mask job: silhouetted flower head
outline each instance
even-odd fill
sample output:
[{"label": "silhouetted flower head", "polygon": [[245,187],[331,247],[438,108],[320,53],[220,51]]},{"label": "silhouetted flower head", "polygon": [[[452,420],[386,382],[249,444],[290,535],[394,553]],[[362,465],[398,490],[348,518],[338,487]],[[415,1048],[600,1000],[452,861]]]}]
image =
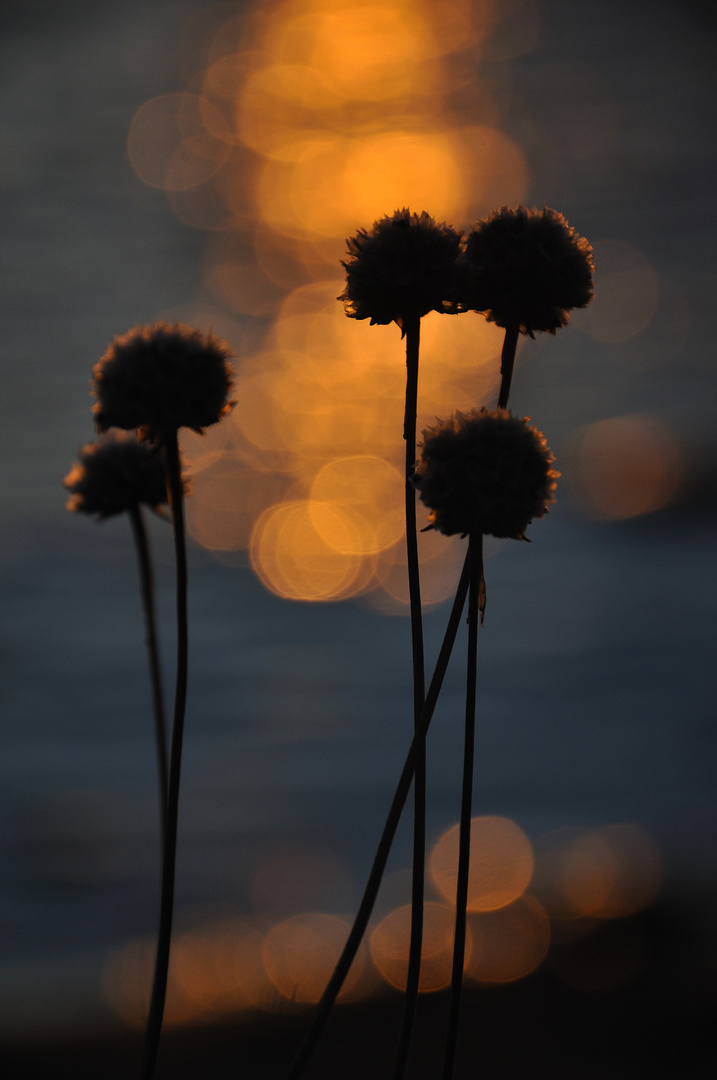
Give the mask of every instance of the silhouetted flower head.
[{"label": "silhouetted flower head", "polygon": [[168,433],[186,426],[198,432],[220,420],[229,410],[231,403],[227,400],[233,376],[228,361],[230,347],[218,337],[180,324],[159,323],[152,326],[138,327],[115,339],[93,370],[96,401],[93,409],[99,432],[115,426],[126,430],[138,429],[142,438],[160,439]]},{"label": "silhouetted flower head", "polygon": [[374,223],[370,230],[361,229],[346,242],[350,259],[342,263],[347,275],[345,291],[337,298],[343,302],[347,316],[358,319],[370,319],[371,324],[401,323],[409,315],[421,317],[433,310],[440,312],[457,311],[456,298],[459,271],[457,261],[460,251],[461,234],[449,225],[436,223],[427,213],[415,214],[405,208]]},{"label": "silhouetted flower head", "polygon": [[544,516],[553,500],[558,474],[553,468],[554,459],[542,434],[524,418],[518,418],[503,409],[492,410],[480,409],[464,413],[456,412],[453,417],[424,430],[421,449],[413,480],[423,502],[431,511],[429,519],[432,527],[448,535],[476,533],[523,539],[526,527],[534,518]]},{"label": "silhouetted flower head", "polygon": [[486,313],[487,318],[503,328],[517,325],[521,332],[533,336],[535,331],[553,332],[569,322],[569,309],[585,307],[593,297],[592,274],[594,270],[591,245],[570,227],[562,214],[546,207],[541,210],[518,207],[514,209],[503,207],[478,224],[467,236],[465,246],[468,280],[467,307]]},{"label": "silhouetted flower head", "polygon": [[62,482],[71,494],[66,508],[73,512],[82,512],[103,519],[144,504],[155,510],[167,503],[164,451],[147,443],[141,443],[132,435],[121,432],[114,432],[99,440],[85,445],[79,452],[79,460]]}]

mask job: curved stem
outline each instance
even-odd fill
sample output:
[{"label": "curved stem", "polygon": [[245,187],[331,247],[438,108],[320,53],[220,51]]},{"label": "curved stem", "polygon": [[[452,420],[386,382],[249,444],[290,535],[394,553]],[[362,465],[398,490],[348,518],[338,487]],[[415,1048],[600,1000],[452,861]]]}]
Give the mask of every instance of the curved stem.
[{"label": "curved stem", "polygon": [[412,741],[394,796],[359,908],[346,944],[317,1008],[314,1020],[288,1074],[288,1080],[298,1080],[308,1063],[355,957],[369,921],[379,889],[394,837],[411,787],[419,745],[423,746],[433,715],[455,640],[468,589],[470,562],[466,558],[434,673],[420,718],[420,723]]},{"label": "curved stem", "polygon": [[442,1080],[451,1080],[454,1068],[463,980],[469,875],[474,763],[478,632],[483,590],[482,535],[473,533],[469,537],[470,584],[468,614],[468,648],[464,748],[463,778],[459,832],[459,855],[456,894],[456,917],[448,1025]]},{"label": "curved stem", "polygon": [[183,501],[184,497],[177,434],[176,430],[165,438],[168,493],[171,505],[175,547],[176,575],[177,659],[174,712],[169,770],[167,811],[167,828],[163,856],[159,926],[153,987],[146,1033],[142,1074],[142,1080],[150,1080],[154,1072],[162,1026],[166,995],[173,914],[179,791],[184,722],[186,705],[188,654],[187,593],[187,567]]},{"label": "curved stem", "polygon": [[160,811],[161,842],[163,850],[166,839],[168,786],[168,753],[166,724],[154,600],[154,587],[148,539],[140,504],[134,504],[128,508],[138,557],[142,603],[146,632],[146,642],[150,674],[157,762]]},{"label": "curved stem", "polygon": [[[416,513],[416,493],[412,480],[416,457],[417,398],[420,336],[420,316],[413,315],[403,320],[406,342],[406,356],[407,374],[404,431],[406,446],[405,489],[405,509],[413,672],[414,731],[419,731],[425,695],[424,653]],[[393,1075],[395,1080],[403,1080],[410,1050],[419,990],[424,913],[426,806],[426,765],[425,740],[419,738],[416,744],[415,761],[411,912],[411,929],[406,987],[402,1022]]]},{"label": "curved stem", "polygon": [[506,410],[510,393],[511,383],[519,333],[519,325],[510,325],[506,327],[504,341],[501,356],[501,374],[502,378],[498,403],[498,407]]}]

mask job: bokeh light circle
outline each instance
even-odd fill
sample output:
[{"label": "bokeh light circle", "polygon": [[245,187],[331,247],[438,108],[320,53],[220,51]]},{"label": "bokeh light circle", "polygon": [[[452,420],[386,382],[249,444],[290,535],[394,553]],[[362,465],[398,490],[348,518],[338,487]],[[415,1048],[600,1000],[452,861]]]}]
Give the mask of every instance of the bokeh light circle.
[{"label": "bokeh light circle", "polygon": [[[321,913],[307,913],[293,916],[274,925],[266,934],[263,953],[266,970],[271,980],[283,997],[298,1004],[315,1003],[320,999],[349,934],[351,924],[338,916]],[[360,949],[339,996],[339,1000],[350,998],[357,989],[365,963],[365,949]]]},{"label": "bokeh light circle", "polygon": [[[361,567],[361,557],[350,550],[359,546],[356,528],[352,520],[337,507],[325,503],[319,508],[308,500],[295,500],[277,504],[267,509],[256,522],[250,539],[250,556],[252,567],[268,589],[289,600],[320,601],[344,598],[356,594],[361,585],[357,581]],[[321,518],[324,536],[316,527],[315,519],[318,513]],[[329,532],[333,539],[333,544],[328,543],[324,537]]]},{"label": "bokeh light circle", "polygon": [[669,504],[677,492],[682,472],[681,453],[674,439],[664,424],[655,418],[644,414],[634,414],[600,421],[582,429],[573,436],[569,452],[575,461],[578,492],[585,507],[593,516],[616,520],[634,517],[653,512]]},{"label": "bokeh light circle", "polygon": [[[481,816],[472,818],[470,843],[471,847],[468,898],[468,910],[473,911],[493,911],[506,906],[523,894],[531,880],[534,864],[532,845],[521,828],[510,819],[498,816]],[[459,825],[447,830],[434,847],[430,856],[429,865],[431,877],[436,887],[449,903],[455,904],[459,844]]]},{"label": "bokeh light circle", "polygon": [[467,966],[467,974],[478,982],[497,984],[513,982],[526,977],[538,968],[547,955],[551,936],[549,919],[543,907],[535,897],[523,894],[511,903],[497,910],[471,914],[469,922],[474,942],[473,954]]},{"label": "bokeh light circle", "polygon": [[[424,907],[423,944],[419,988],[421,992],[437,991],[450,984],[455,926],[455,909],[443,904],[428,901]],[[401,906],[385,916],[372,932],[370,938],[371,957],[375,966],[386,982],[400,990],[405,989],[407,975],[411,928],[411,904]],[[466,964],[470,957],[472,949],[471,931],[467,931],[466,946]]]}]

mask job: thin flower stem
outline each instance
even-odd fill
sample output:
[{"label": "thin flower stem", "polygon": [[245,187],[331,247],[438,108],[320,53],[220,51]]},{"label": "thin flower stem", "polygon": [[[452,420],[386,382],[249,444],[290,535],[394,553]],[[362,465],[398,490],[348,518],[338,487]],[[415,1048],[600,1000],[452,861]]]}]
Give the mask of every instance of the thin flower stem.
[{"label": "thin flower stem", "polygon": [[[412,482],[416,456],[417,399],[420,335],[420,318],[417,314],[404,319],[407,373],[404,431],[406,446],[405,499],[407,550],[413,670],[414,732],[419,730],[425,694],[424,652],[416,519],[416,492]],[[424,913],[426,808],[426,764],[425,741],[419,738],[416,747],[414,785],[413,849],[412,860],[411,927],[408,965],[402,1022],[393,1075],[394,1080],[403,1080],[410,1051],[419,990]]]},{"label": "thin flower stem", "polygon": [[469,538],[470,587],[468,609],[468,643],[463,778],[459,832],[459,855],[456,894],[456,916],[448,1024],[442,1080],[452,1080],[455,1060],[463,981],[470,857],[475,737],[478,632],[483,592],[483,553],[482,534],[472,533]]},{"label": "thin flower stem", "polygon": [[308,1063],[355,957],[371,916],[395,834],[412,784],[419,746],[423,746],[433,715],[455,640],[468,589],[470,566],[466,557],[453,605],[431,683],[428,690],[418,729],[414,735],[388,815],[360,905],[346,944],[317,1008],[313,1023],[291,1067],[287,1080],[298,1080]]},{"label": "thin flower stem", "polygon": [[184,497],[177,434],[176,430],[165,438],[168,491],[172,513],[175,546],[177,634],[177,661],[174,712],[169,769],[167,812],[167,830],[163,856],[159,925],[154,977],[145,1041],[141,1080],[150,1080],[155,1068],[163,1020],[168,974],[173,913],[179,793],[183,735],[186,701],[188,658],[187,591],[187,567],[183,501]]},{"label": "thin flower stem", "polygon": [[519,333],[519,325],[514,324],[506,326],[504,341],[501,356],[501,374],[502,378],[498,403],[498,407],[506,410],[510,393],[511,383]]},{"label": "thin flower stem", "polygon": [[160,811],[161,843],[163,851],[166,839],[168,788],[168,750],[165,711],[155,613],[153,576],[146,529],[140,505],[134,502],[128,509],[138,557],[143,614],[145,619],[146,637],[152,697],[158,777]]}]

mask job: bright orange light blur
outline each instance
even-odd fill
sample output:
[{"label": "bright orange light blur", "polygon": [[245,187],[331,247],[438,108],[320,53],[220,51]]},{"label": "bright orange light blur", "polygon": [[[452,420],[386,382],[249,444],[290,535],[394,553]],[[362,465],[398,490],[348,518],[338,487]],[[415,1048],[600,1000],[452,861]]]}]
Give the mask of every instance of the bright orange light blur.
[{"label": "bright orange light blur", "polygon": [[680,451],[672,436],[663,424],[653,417],[636,414],[601,421],[582,429],[575,434],[572,445],[580,494],[589,512],[596,516],[611,519],[624,519],[649,513],[668,505],[676,493],[681,477]]},{"label": "bright orange light blur", "polygon": [[[505,55],[515,52],[515,26],[535,26],[534,5],[498,5],[492,0],[456,0],[447,6],[419,0],[272,0],[222,24],[204,50],[206,70],[195,75],[186,90],[145,101],[133,118],[127,146],[130,163],[144,183],[165,189],[176,213],[189,225],[210,231],[203,263],[205,289],[230,312],[273,321],[259,350],[244,347],[233,395],[237,401],[220,454],[193,447],[189,471],[202,470],[187,509],[192,538],[220,556],[249,547],[250,562],[268,589],[295,600],[327,600],[367,594],[379,609],[394,611],[406,606],[405,558],[401,553],[405,361],[397,327],[372,327],[347,318],[336,299],[343,287],[341,264],[347,236],[405,205],[464,228],[497,205],[520,203],[528,193],[529,175],[523,152],[497,125],[500,116],[489,81],[474,77],[484,40],[498,28]],[[496,393],[502,333],[475,315],[426,317],[422,325],[418,431],[439,416],[485,403]],[[441,602],[453,592],[462,554],[432,535],[421,547],[426,568],[424,595],[428,604]],[[454,112],[452,94],[471,80],[472,111],[464,123]]]},{"label": "bright orange light blur", "polygon": [[[320,999],[348,936],[351,924],[337,916],[326,914],[304,914],[291,917],[273,926],[266,934],[263,953],[266,970],[271,980],[283,997],[297,1004],[314,1003]],[[365,949],[361,948],[339,995],[339,1000],[347,1000],[357,995],[365,963]]]},{"label": "bright orange light blur", "polygon": [[[530,841],[517,824],[505,817],[484,816],[473,818],[471,825],[471,845],[468,902],[468,910],[480,912],[492,911],[505,907],[523,894],[532,877],[534,862]],[[430,855],[429,865],[431,877],[436,887],[449,903],[455,904],[458,859],[459,829],[457,825],[447,831],[435,845]]]},{"label": "bright orange light blur", "polygon": [[[175,936],[171,951],[164,1024],[172,1026],[211,1020],[219,1013],[236,1012],[250,1008],[273,1009],[277,993],[266,973],[263,962],[263,937],[253,924],[242,918],[214,919]],[[103,975],[103,992],[106,999],[127,1026],[142,1029],[146,1023],[151,989],[156,944],[153,939],[137,939],[114,951],[108,956]]]},{"label": "bright orange light blur", "polygon": [[655,899],[661,885],[661,861],[654,842],[640,826],[622,822],[591,831],[561,830],[542,839],[536,871],[535,889],[552,919],[573,920],[613,919],[631,915],[644,909]]},{"label": "bright orange light blur", "polygon": [[[422,957],[419,987],[420,992],[436,991],[450,985],[455,925],[455,909],[443,904],[428,902],[424,908],[424,923]],[[399,907],[384,917],[371,933],[370,940],[371,956],[375,966],[387,983],[403,991],[406,985],[411,924],[411,904]],[[466,965],[470,957],[472,949],[472,937],[467,930],[466,947]]]},{"label": "bright orange light blur", "polygon": [[[346,598],[359,593],[367,581],[359,576],[362,566],[360,556],[354,552],[360,547],[360,534],[351,518],[329,502],[320,504],[307,500],[279,503],[265,511],[255,524],[251,539],[251,557],[252,567],[266,587],[278,595],[297,600],[314,601]],[[321,530],[314,524],[318,520]]]},{"label": "bright orange light blur", "polygon": [[[336,550],[363,555],[373,554],[386,549],[398,541],[404,533],[404,516],[402,507],[404,483],[401,473],[383,458],[366,455],[335,460],[325,465],[314,478],[311,490],[312,519],[321,536],[333,547],[339,544]],[[335,530],[327,527],[326,506],[333,508],[338,507],[350,517],[355,527],[355,534],[352,538],[336,537]],[[352,546],[341,548],[349,541]]]},{"label": "bright orange light blur", "polygon": [[467,974],[477,981],[484,983],[506,983],[516,981],[535,971],[546,957],[550,941],[550,926],[548,917],[542,906],[533,896],[523,895],[506,906],[494,911],[475,913],[470,916],[470,926],[474,943],[473,953],[467,966]]}]

